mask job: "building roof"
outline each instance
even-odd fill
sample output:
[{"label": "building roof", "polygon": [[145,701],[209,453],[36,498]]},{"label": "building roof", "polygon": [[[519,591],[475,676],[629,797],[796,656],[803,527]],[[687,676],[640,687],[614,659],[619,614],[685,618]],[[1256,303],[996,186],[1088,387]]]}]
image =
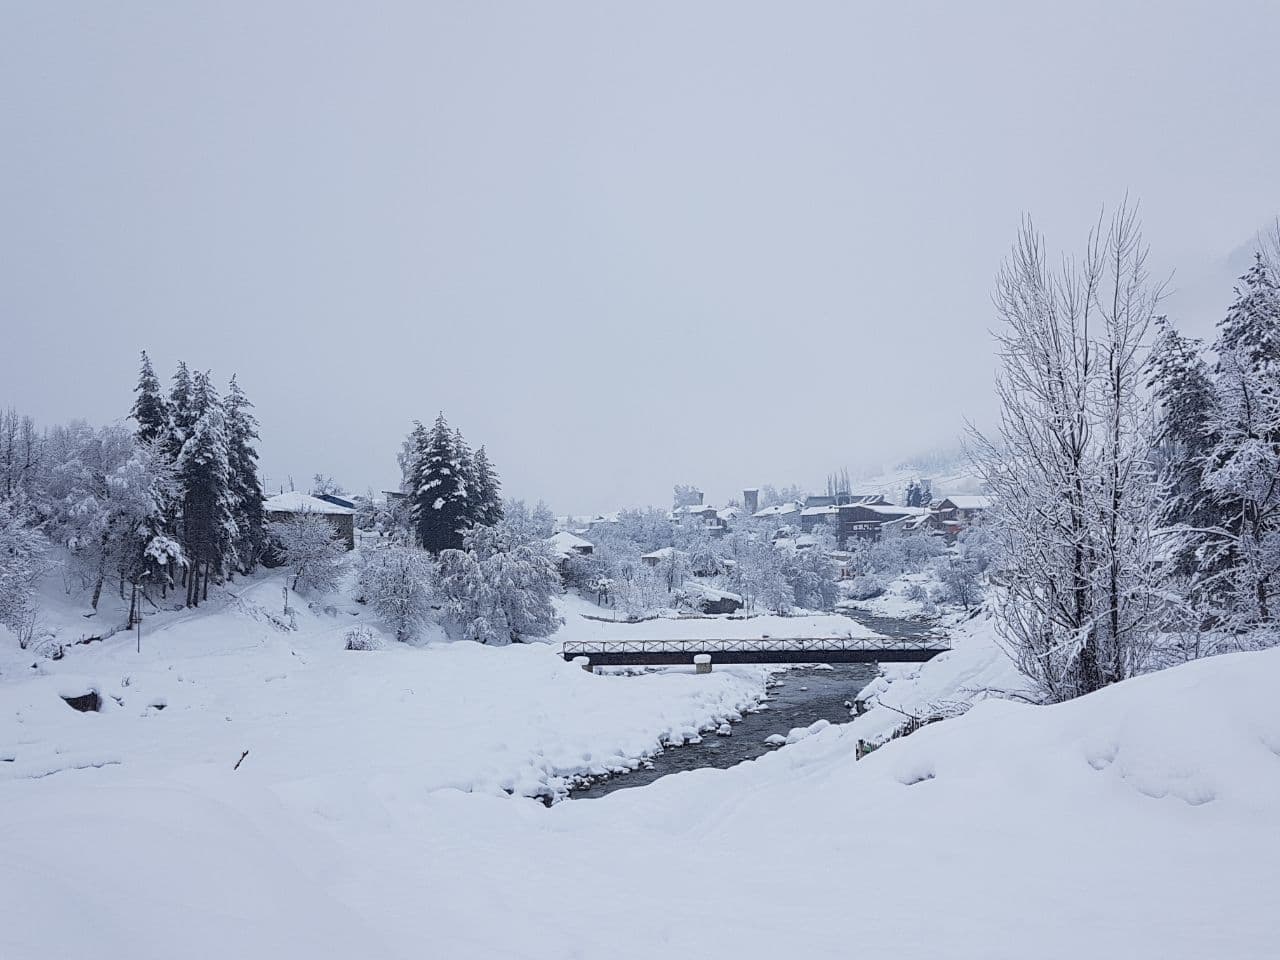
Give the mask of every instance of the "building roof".
[{"label": "building roof", "polygon": [[295,491],[289,491],[267,499],[262,506],[266,513],[307,513],[346,515],[354,514],[353,510],[310,495]]},{"label": "building roof", "polygon": [[576,553],[580,553],[585,549],[593,549],[594,545],[589,541],[566,531],[561,531],[546,539],[553,554],[559,557],[564,558]]},{"label": "building roof", "polygon": [[876,504],[855,503],[843,505],[840,509],[855,509],[865,510],[876,514],[894,517],[909,516],[925,516],[931,512],[928,508],[918,507],[899,506],[887,504]]},{"label": "building roof", "polygon": [[838,513],[839,507],[833,504],[831,505],[824,505],[808,507],[804,508],[801,512],[801,516],[810,516],[836,514]]},{"label": "building roof", "polygon": [[744,601],[740,595],[719,589],[698,581],[688,580],[679,588],[685,595],[691,597],[696,596],[710,600],[731,600],[740,604]]},{"label": "building roof", "polygon": [[993,497],[982,495],[954,495],[947,497],[936,506],[940,507],[949,503],[953,508],[964,510],[978,510],[989,509],[993,503]]},{"label": "building roof", "polygon": [[799,504],[794,502],[788,502],[763,508],[755,513],[752,517],[759,518],[764,518],[773,517],[798,513],[801,508]]},{"label": "building roof", "polygon": [[642,559],[652,559],[657,560],[666,559],[672,556],[678,552],[672,547],[664,547],[657,550],[642,555]]}]

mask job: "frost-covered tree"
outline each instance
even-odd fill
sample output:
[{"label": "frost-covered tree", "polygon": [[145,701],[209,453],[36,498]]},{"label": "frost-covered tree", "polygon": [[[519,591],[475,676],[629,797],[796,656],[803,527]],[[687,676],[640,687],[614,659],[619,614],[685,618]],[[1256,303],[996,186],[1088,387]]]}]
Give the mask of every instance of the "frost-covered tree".
[{"label": "frost-covered tree", "polygon": [[996,387],[1001,406],[999,431],[991,440],[977,434],[976,464],[996,502],[989,522],[1002,547],[996,597],[999,635],[1019,666],[1048,701],[1066,700],[1135,674],[1150,650],[1156,626],[1155,527],[1160,495],[1150,460],[1149,410],[1140,392],[1146,336],[1160,292],[1146,277],[1144,248],[1134,211],[1122,207],[1106,231],[1092,231],[1083,256],[1055,273],[1047,264],[1042,241],[1028,220],[997,280],[996,302],[1004,327],[998,335],[1003,365]]},{"label": "frost-covered tree", "polygon": [[734,563],[728,579],[731,588],[742,597],[747,608],[760,606],[778,613],[788,613],[795,601],[791,586],[787,581],[781,552],[765,539],[753,539],[736,534],[726,538]]},{"label": "frost-covered tree", "polygon": [[137,425],[136,435],[141,442],[168,444],[170,429],[170,413],[160,384],[147,354],[144,350],[141,354],[141,366],[138,384],[135,389],[135,399],[130,415]]},{"label": "frost-covered tree", "polygon": [[45,439],[30,416],[19,415],[15,409],[0,410],[0,501],[31,503],[36,497],[38,485],[43,472]]},{"label": "frost-covered tree", "polygon": [[981,582],[977,564],[974,560],[959,554],[949,559],[939,570],[945,596],[948,601],[959,604],[967,611],[980,602],[982,593]]},{"label": "frost-covered tree", "polygon": [[686,484],[675,484],[673,491],[673,509],[678,509],[684,506],[697,505],[703,503],[703,492],[695,486]]},{"label": "frost-covered tree", "polygon": [[[616,524],[606,525],[633,542],[641,548],[641,552],[650,552],[668,546],[675,546],[675,532],[671,520],[665,512],[654,508],[630,508],[619,511]],[[702,530],[698,527],[697,534],[703,534]]]},{"label": "frost-covered tree", "polygon": [[234,545],[240,535],[235,520],[236,505],[231,492],[226,421],[221,402],[207,372],[200,372],[193,377],[187,403],[193,420],[176,461],[176,474],[182,493],[181,542],[189,563],[187,581],[187,605],[194,606],[207,597],[210,578],[224,574],[235,562]]},{"label": "frost-covered tree", "polygon": [[433,593],[434,568],[427,554],[415,547],[391,544],[363,549],[358,569],[358,586],[360,596],[370,607],[378,618],[394,632],[396,639],[405,642],[412,640],[430,618]]},{"label": "frost-covered tree", "polygon": [[485,446],[482,445],[476,452],[473,465],[472,494],[473,519],[475,524],[492,526],[503,518],[503,509],[500,478],[488,457]]},{"label": "frost-covered tree", "polygon": [[523,500],[511,498],[504,502],[501,521],[512,536],[520,540],[541,540],[550,537],[554,531],[555,515],[549,506],[540,500],[531,510]]},{"label": "frost-covered tree", "polygon": [[236,536],[232,546],[240,569],[247,574],[255,568],[264,551],[266,538],[263,505],[264,493],[258,473],[257,421],[252,412],[252,404],[232,375],[224,403],[227,437],[228,488],[233,505],[232,515],[236,526]]},{"label": "frost-covered tree", "polygon": [[455,428],[453,436],[453,455],[457,473],[461,503],[460,507],[465,529],[477,524],[480,506],[475,496],[475,470],[474,457],[470,447],[459,428]]},{"label": "frost-covered tree", "polygon": [[1160,523],[1168,531],[1169,575],[1184,580],[1185,590],[1200,593],[1197,571],[1210,572],[1203,566],[1202,531],[1218,524],[1220,511],[1203,486],[1203,472],[1207,456],[1217,442],[1209,425],[1215,400],[1212,372],[1201,354],[1201,342],[1183,337],[1163,316],[1156,321],[1157,335],[1149,362],[1151,372],[1149,380],[1157,410],[1155,459],[1166,480],[1167,494],[1159,510]]},{"label": "frost-covered tree", "polygon": [[170,432],[167,445],[171,458],[176,460],[180,453],[183,445],[191,434],[199,415],[193,405],[193,381],[189,370],[185,362],[179,361],[172,379],[168,405]]},{"label": "frost-covered tree", "polygon": [[1217,375],[1216,398],[1209,424],[1217,441],[1205,459],[1203,483],[1223,514],[1220,525],[1205,531],[1203,560],[1211,571],[1206,578],[1211,590],[1220,597],[1219,609],[1223,627],[1251,643],[1271,644],[1280,639],[1280,387],[1274,374],[1280,367],[1261,361],[1243,345],[1236,348],[1223,347]]},{"label": "frost-covered tree", "polygon": [[346,492],[342,485],[331,476],[317,472],[312,479],[311,492],[312,496],[345,496]]},{"label": "frost-covered tree", "polygon": [[434,555],[450,549],[460,549],[466,527],[466,492],[456,458],[455,442],[444,416],[439,414],[431,431],[421,434],[421,445],[415,453],[410,495],[413,523],[418,544]]},{"label": "frost-covered tree", "polygon": [[16,513],[8,501],[0,500],[0,622],[17,636],[20,646],[25,649],[30,643],[35,630],[38,608],[38,583],[45,570],[47,542],[43,536]]},{"label": "frost-covered tree", "polygon": [[491,527],[476,527],[466,533],[464,550],[445,550],[440,554],[439,591],[449,618],[463,638],[491,644],[502,644],[550,635],[561,624],[551,599],[562,589],[555,562],[543,543],[521,539],[502,523]]},{"label": "frost-covered tree", "polygon": [[809,609],[824,611],[832,611],[839,598],[836,564],[824,552],[816,548],[803,549],[785,548],[779,551],[781,556],[783,575],[790,588],[796,605]]},{"label": "frost-covered tree", "polygon": [[329,592],[336,588],[347,568],[347,553],[331,523],[321,514],[303,512],[268,524],[268,534],[284,564],[292,573],[292,588],[319,593]]}]

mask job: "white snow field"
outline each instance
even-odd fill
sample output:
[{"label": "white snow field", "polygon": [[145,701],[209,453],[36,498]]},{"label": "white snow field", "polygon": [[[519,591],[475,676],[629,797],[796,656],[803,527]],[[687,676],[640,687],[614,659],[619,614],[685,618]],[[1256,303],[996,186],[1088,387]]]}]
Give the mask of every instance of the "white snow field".
[{"label": "white snow field", "polygon": [[[244,586],[244,603],[211,605],[144,633],[141,657],[124,634],[83,648],[38,670],[6,648],[0,681],[0,871],[0,958],[33,958],[661,958],[903,957],[910,958],[1275,958],[1280,937],[1275,901],[1280,842],[1280,650],[1198,661],[1050,709],[990,700],[854,761],[853,742],[888,730],[883,706],[851,725],[827,727],[752,763],[667,777],[649,786],[546,807],[519,794],[558,789],[565,774],[629,763],[664,739],[692,734],[750,705],[761,692],[763,670],[718,668],[710,675],[593,676],[558,660],[553,644],[490,649],[468,643],[350,653],[339,648],[351,615],[300,612],[295,633],[252,617],[253,604],[278,604],[278,579]],[[898,672],[880,698],[900,707],[1009,675],[979,623],[942,659]],[[75,713],[59,695],[100,691],[103,713]]]}]

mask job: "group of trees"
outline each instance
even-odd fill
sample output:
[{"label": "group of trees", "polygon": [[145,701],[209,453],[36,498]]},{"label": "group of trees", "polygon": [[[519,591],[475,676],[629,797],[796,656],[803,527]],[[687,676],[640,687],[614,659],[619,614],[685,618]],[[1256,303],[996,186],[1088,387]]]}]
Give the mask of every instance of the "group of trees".
[{"label": "group of trees", "polygon": [[1172,631],[1209,632],[1236,645],[1275,642],[1280,565],[1280,306],[1273,265],[1260,251],[1219,329],[1211,356],[1156,315],[1162,288],[1148,278],[1145,247],[1134,211],[1124,206],[1108,224],[1092,231],[1081,258],[1050,268],[1042,239],[1028,221],[997,281],[996,302],[1004,327],[998,337],[1004,367],[996,385],[1001,405],[999,428],[991,437],[976,434],[975,460],[996,503],[989,519],[998,550],[993,572],[999,631],[1019,666],[1046,700],[1065,700],[1133,675],[1151,664]]},{"label": "group of trees", "polygon": [[44,429],[12,410],[0,413],[0,620],[28,644],[36,633],[36,587],[55,546],[65,549],[64,578],[69,590],[78,585],[89,591],[90,604],[95,610],[108,583],[130,598],[130,624],[140,617],[142,600],[181,584],[188,604],[195,605],[206,595],[209,583],[255,567],[264,543],[261,488],[257,477],[256,424],[249,401],[233,377],[222,397],[206,371],[193,374],[181,363],[166,395],[145,352],[131,416],[135,427],[117,423],[95,428],[81,420]]},{"label": "group of trees", "polygon": [[1169,571],[1187,602],[1182,607],[1192,634],[1207,634],[1233,646],[1271,644],[1280,640],[1280,304],[1275,259],[1258,250],[1253,265],[1241,279],[1234,302],[1221,322],[1208,358],[1201,342],[1184,337],[1168,322],[1161,323],[1152,363],[1152,385],[1158,406],[1158,456],[1170,489],[1159,518],[1168,535]]},{"label": "group of trees", "polygon": [[154,517],[155,535],[176,548],[158,554],[146,577],[164,589],[177,581],[186,589],[186,604],[193,607],[208,596],[209,584],[254,570],[266,545],[263,510],[263,491],[257,468],[257,422],[250,403],[233,374],[224,397],[219,394],[208,371],[191,372],[183,361],[178,363],[167,397],[144,351],[131,417],[136,423],[135,440],[169,481],[165,498]]}]

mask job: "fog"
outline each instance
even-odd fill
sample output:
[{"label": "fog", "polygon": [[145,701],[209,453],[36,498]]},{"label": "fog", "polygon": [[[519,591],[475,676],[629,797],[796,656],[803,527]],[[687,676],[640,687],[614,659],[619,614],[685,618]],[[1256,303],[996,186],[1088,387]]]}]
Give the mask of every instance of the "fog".
[{"label": "fog", "polygon": [[269,489],[324,471],[356,491],[395,484],[397,446],[415,418],[430,421],[441,410],[497,463],[507,492],[577,513],[668,500],[673,482],[695,482],[717,501],[760,482],[818,485],[832,468],[868,468],[956,440],[967,418],[983,424],[993,416],[992,278],[1025,212],[1033,215],[1054,249],[1078,249],[1104,204],[1140,200],[1154,273],[1170,279],[1170,311],[1194,335],[1210,333],[1254,235],[1280,208],[1275,91],[1280,88],[1280,7],[1270,4],[991,4],[624,4],[16,4],[0,7],[0,313],[5,331],[0,400],[47,423],[79,416],[101,423],[127,414],[142,348],[167,378],[177,360],[238,378],[257,406]]}]

